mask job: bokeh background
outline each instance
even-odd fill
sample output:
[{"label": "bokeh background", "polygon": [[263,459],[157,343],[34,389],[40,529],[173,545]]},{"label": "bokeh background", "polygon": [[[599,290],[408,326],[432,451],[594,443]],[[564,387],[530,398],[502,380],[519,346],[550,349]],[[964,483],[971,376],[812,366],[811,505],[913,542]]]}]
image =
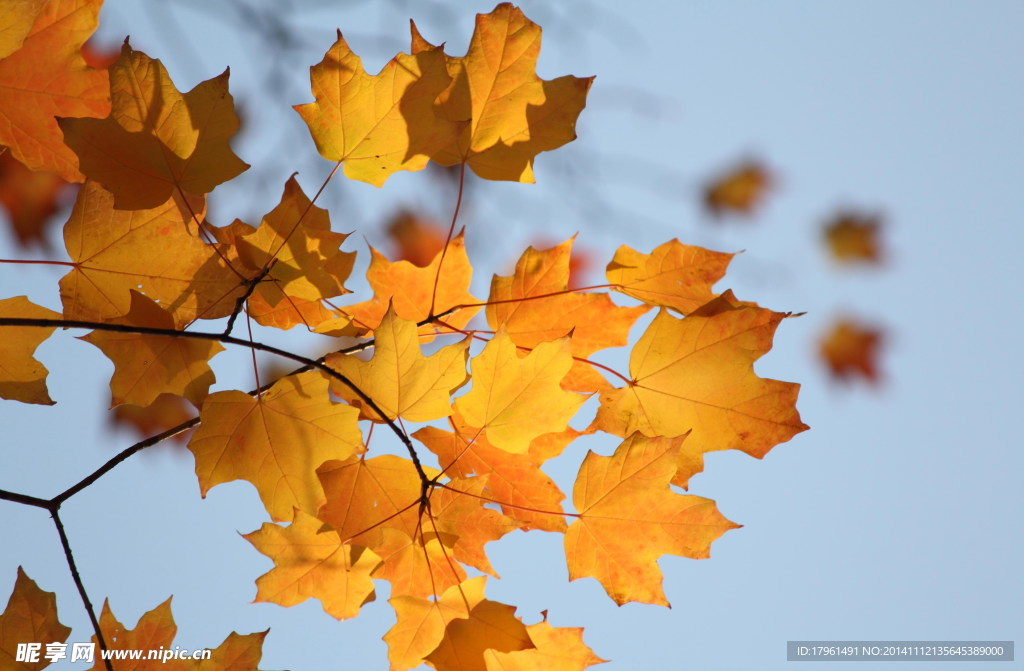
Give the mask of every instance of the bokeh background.
[{"label": "bokeh background", "polygon": [[[598,75],[574,143],[536,161],[537,185],[468,183],[461,219],[476,268],[474,294],[485,297],[491,273],[507,273],[526,244],[553,244],[574,234],[594,284],[619,243],[647,251],[671,238],[739,254],[719,288],[776,310],[808,313],[782,323],[773,351],[756,364],[758,374],[803,384],[798,407],[810,429],[758,461],[739,453],[711,453],[690,492],[715,499],[726,516],[743,525],[714,543],[711,560],[661,559],[671,609],[635,604],[617,608],[593,579],[568,583],[559,535],[515,533],[488,547],[501,581],[489,581],[488,597],[514,604],[528,623],[546,609],[555,626],[584,626],[586,642],[615,669],[773,669],[785,667],[786,640],[1020,640],[1024,622],[1020,406],[1024,401],[1020,314],[1024,132],[1024,5],[1014,1],[861,3],[651,2],[631,6],[596,0],[555,4],[524,1],[523,11],[545,29],[539,75]],[[334,622],[314,600],[290,609],[254,603],[254,580],[272,565],[241,537],[267,519],[253,488],[245,483],[221,484],[200,500],[190,453],[167,443],[133,458],[67,503],[62,513],[84,580],[98,607],[105,597],[128,625],[171,595],[181,647],[214,647],[229,633],[270,629],[262,669],[386,669],[386,648],[380,638],[394,622],[385,584],[357,620]],[[276,203],[292,171],[311,194],[329,171],[290,105],[309,102],[308,66],[319,61],[340,27],[371,73],[407,44],[409,17],[452,54],[464,54],[476,13],[494,8],[486,2],[167,1],[106,0],[97,45],[113,49],[129,34],[133,46],[163,60],[182,91],[231,65],[231,85],[245,125],[235,151],[254,168],[212,196],[211,219],[222,226],[237,216],[253,224]],[[0,402],[0,487],[47,498],[74,483],[138,437],[108,424],[110,363],[67,331],[47,340],[37,355],[49,367],[54,409]],[[446,223],[455,202],[454,181],[443,171],[397,174],[382,190],[336,178],[321,201],[366,267],[368,243],[388,249],[384,223],[403,208]],[[46,590],[57,592],[61,621],[73,627],[72,642],[92,635],[46,512],[0,501],[0,601],[11,587],[19,564]],[[817,357],[819,339],[839,315],[854,315],[884,330],[878,382],[835,382]],[[830,259],[821,241],[822,224],[840,208],[858,208],[880,215],[885,259],[878,266],[841,267]],[[770,169],[773,185],[751,214],[708,215],[701,196],[709,179],[748,158]],[[59,309],[55,285],[60,268],[0,265],[0,291]],[[217,389],[253,386],[246,353],[216,357]],[[551,468],[567,493],[586,447],[608,453],[615,443],[593,438],[574,447]],[[66,258],[56,228],[49,250],[16,248],[12,236],[0,233],[2,258]],[[325,350],[330,342],[292,334],[265,336],[301,348]]]}]

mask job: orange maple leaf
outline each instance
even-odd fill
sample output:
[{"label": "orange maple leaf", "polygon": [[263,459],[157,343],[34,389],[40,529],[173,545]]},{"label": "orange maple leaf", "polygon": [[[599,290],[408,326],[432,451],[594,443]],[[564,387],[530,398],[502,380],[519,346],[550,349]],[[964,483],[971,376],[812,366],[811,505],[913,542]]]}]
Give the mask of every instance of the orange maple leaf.
[{"label": "orange maple leaf", "polygon": [[[464,233],[459,233],[449,243],[445,254],[439,253],[428,266],[420,267],[406,261],[392,262],[371,246],[371,261],[366,276],[374,295],[371,300],[344,307],[344,311],[367,329],[376,329],[391,305],[398,317],[418,323],[462,305],[470,305],[479,302],[468,292],[473,272],[465,248]],[[469,307],[458,310],[442,319],[450,328],[432,323],[421,327],[421,334],[450,333],[452,329],[462,329],[478,311],[480,307]]]},{"label": "orange maple leaf", "polygon": [[[225,348],[216,341],[108,331],[94,331],[79,338],[100,349],[114,363],[114,372],[110,382],[112,407],[127,403],[139,406],[149,406],[162,393],[176,394],[184,397],[199,408],[216,378],[209,366],[209,360]],[[123,317],[112,319],[112,323],[174,330],[173,317],[158,304],[141,294],[132,290],[130,311]]]},{"label": "orange maple leaf", "polygon": [[315,476],[316,468],[330,459],[345,459],[363,450],[356,410],[350,406],[330,402],[327,379],[317,370],[281,378],[264,394],[256,398],[239,391],[225,391],[212,394],[203,401],[200,426],[188,444],[196,459],[196,471],[203,497],[214,485],[239,479],[247,480],[255,486],[271,518],[276,521],[291,520],[295,506],[312,514],[324,503],[324,494]]},{"label": "orange maple leaf", "polygon": [[345,174],[350,178],[380,186],[397,170],[421,170],[436,151],[453,141],[462,127],[434,114],[434,99],[447,87],[450,81],[442,48],[425,48],[411,55],[400,53],[385,65],[379,74],[372,76],[365,72],[360,58],[354,54],[338,30],[337,40],[319,64],[310,68],[312,90],[316,101],[294,107],[306,123],[321,155],[330,161],[343,161]]},{"label": "orange maple leaf", "polygon": [[9,222],[19,246],[26,247],[34,243],[49,247],[47,236],[49,223],[71,188],[68,182],[55,173],[47,171],[32,171],[16,160],[10,152],[1,152],[0,157],[0,204],[7,213]]},{"label": "orange maple leaf", "polygon": [[15,662],[19,644],[35,642],[40,643],[65,642],[71,632],[71,628],[60,623],[57,614],[56,597],[55,593],[43,591],[19,566],[17,572],[17,578],[6,607],[0,617],[0,662],[5,670],[16,671],[36,671],[47,666],[51,663],[42,656],[35,662]]},{"label": "orange maple leaf", "polygon": [[421,267],[429,265],[436,255],[444,248],[446,239],[444,230],[434,222],[417,215],[409,211],[403,210],[392,216],[386,228],[387,234],[395,244],[395,253],[394,257],[398,260],[404,260]]},{"label": "orange maple leaf", "polygon": [[879,231],[881,227],[881,218],[877,215],[868,215],[851,211],[844,211],[837,214],[823,226],[823,236],[832,258],[838,262],[847,264],[857,263],[879,264],[882,259]]},{"label": "orange maple leaf", "polygon": [[[584,106],[593,77],[581,78],[567,75],[554,80],[542,80],[535,73],[541,42],[541,29],[511,3],[501,3],[490,13],[477,15],[475,29],[465,57],[447,57],[447,68],[452,81],[438,97],[439,114],[450,121],[463,123],[464,127],[455,141],[432,155],[432,159],[444,166],[466,163],[477,175],[486,179],[534,183],[532,164],[536,154],[557,148],[576,138],[575,123]],[[424,39],[413,24],[413,54],[427,53],[436,48]]]},{"label": "orange maple leaf", "polygon": [[834,379],[845,382],[859,376],[871,383],[879,382],[878,364],[879,352],[884,343],[884,337],[881,330],[845,317],[836,321],[825,335],[821,336],[819,344],[819,354]]},{"label": "orange maple leaf", "polygon": [[276,567],[256,580],[257,589],[256,602],[272,602],[286,607],[295,605],[311,598],[319,599],[327,613],[340,620],[355,617],[363,605],[374,600],[374,588],[370,573],[380,564],[381,558],[367,548],[345,543],[334,530],[320,531],[322,524],[317,518],[296,508],[291,524],[287,527],[265,522],[260,529],[244,536],[260,552],[273,560]]},{"label": "orange maple leaf", "polygon": [[452,420],[455,432],[447,431],[434,427],[425,427],[412,434],[437,455],[441,466],[449,476],[460,478],[486,475],[489,498],[500,505],[503,513],[523,524],[526,529],[533,528],[562,533],[566,528],[561,503],[566,497],[555,483],[540,469],[541,462],[531,454],[515,454],[491,445],[483,431],[466,426],[461,417],[455,416]]},{"label": "orange maple leaf", "polygon": [[607,281],[618,291],[649,304],[673,309],[683,314],[688,314],[713,299],[712,286],[723,277],[734,254],[715,252],[703,248],[682,244],[676,238],[657,247],[649,254],[640,253],[626,245],[620,246],[606,270]]},{"label": "orange maple leaf", "polygon": [[521,358],[512,339],[500,329],[479,355],[471,360],[472,386],[469,392],[456,400],[454,407],[470,426],[483,429],[490,443],[501,449],[517,453],[526,453],[533,439],[543,434],[563,430],[587,396],[562,390],[560,383],[572,366],[569,338],[541,343]]},{"label": "orange maple leaf", "polygon": [[178,91],[161,62],[131,48],[126,42],[123,46],[120,59],[109,68],[112,110],[105,119],[64,117],[58,120],[66,143],[78,156],[82,172],[102,184],[113,194],[117,209],[147,209],[157,207],[176,194],[205,195],[221,183],[235,177],[249,167],[234,154],[229,143],[239,126],[232,97],[228,91],[228,70],[218,77],[203,82],[184,95]]},{"label": "orange maple leaf", "polygon": [[465,581],[449,588],[436,600],[406,596],[394,597],[389,600],[397,616],[396,624],[382,637],[388,646],[388,656],[391,663],[389,671],[404,671],[424,664],[424,658],[437,648],[444,636],[446,626],[455,619],[467,619],[471,609],[484,600],[484,589],[486,578],[480,576]]},{"label": "orange maple leaf", "polygon": [[809,428],[800,421],[795,402],[800,385],[757,377],[752,364],[771,348],[773,333],[786,314],[746,305],[733,306],[722,300],[714,302],[704,314],[699,311],[679,320],[661,311],[635,345],[630,358],[630,385],[603,394],[594,427],[624,438],[637,431],[651,437],[663,436],[674,437],[691,432],[703,451],[739,449],[759,459],[774,446]]},{"label": "orange maple leaf", "polygon": [[485,599],[481,600],[470,607],[467,618],[455,618],[448,622],[441,640],[436,649],[424,659],[438,671],[487,671],[486,654],[491,651],[506,652],[535,648],[526,628],[515,615],[513,606]]},{"label": "orange maple leaf", "polygon": [[182,216],[180,202],[173,198],[150,210],[126,211],[114,209],[113,197],[97,183],[90,181],[82,187],[64,231],[64,241],[74,268],[60,280],[60,291],[66,319],[108,321],[127,314],[131,306],[131,290],[138,290],[171,312],[179,326],[199,318],[213,319],[229,315],[243,289],[239,278],[216,253],[213,247],[202,241],[191,218]]},{"label": "orange maple leaf", "polygon": [[3,59],[21,47],[47,0],[13,0],[0,5],[0,59]]},{"label": "orange maple leaf", "polygon": [[[389,310],[374,332],[373,358],[368,362],[350,355],[328,354],[325,360],[326,364],[349,379],[385,413],[387,419],[401,418],[415,422],[424,422],[446,417],[451,414],[450,396],[467,381],[466,362],[468,357],[469,339],[447,346],[426,357],[421,352],[415,323],[398,318],[393,309]],[[361,397],[348,386],[333,378],[330,387],[336,395],[361,408],[361,417],[380,422],[386,421],[373,410],[362,405]]]},{"label": "orange maple leaf", "polygon": [[[47,328],[35,327],[4,327],[0,339],[0,397],[32,404],[53,405],[54,401],[50,398],[46,385],[47,369],[32,356],[38,346],[52,334],[56,326]],[[11,317],[45,319],[60,319],[60,314],[32,303],[24,296],[0,299],[0,317]]]},{"label": "orange maple leaf", "polygon": [[[76,156],[63,141],[55,116],[101,117],[111,110],[107,71],[88,68],[80,52],[81,46],[95,30],[102,0],[65,0],[47,2],[39,11],[19,47],[0,61],[0,90],[4,91],[0,104],[0,145],[8,146],[14,157],[32,170],[50,170],[71,182],[84,181]],[[30,3],[4,3],[4,8],[20,16],[5,15],[16,23],[22,23],[27,16],[20,11],[33,12]],[[4,39],[4,50],[17,45],[21,29],[16,27]]]},{"label": "orange maple leaf", "polygon": [[710,543],[735,525],[720,514],[713,501],[700,497],[673,493],[669,485],[676,472],[678,454],[682,439],[652,438],[632,433],[609,458],[589,452],[582,465],[574,488],[573,501],[580,515],[567,530],[564,543],[571,581],[587,576],[598,579],[610,597],[619,605],[632,601],[669,605],[661,588],[662,575],[655,561],[665,553],[692,558],[708,558]]},{"label": "orange maple leaf", "polygon": [[493,330],[504,329],[517,346],[528,348],[571,334],[570,351],[575,358],[572,369],[561,385],[566,389],[589,392],[607,389],[611,386],[588,364],[581,360],[602,349],[627,345],[630,327],[649,307],[622,307],[614,305],[607,293],[585,293],[568,291],[573,238],[547,250],[528,248],[518,261],[513,275],[493,277],[486,313],[489,324]]},{"label": "orange maple leaf", "polygon": [[[139,438],[147,438],[177,426],[196,417],[198,413],[192,405],[182,397],[174,394],[160,394],[149,406],[142,407],[130,404],[122,404],[113,409],[110,420],[113,425],[126,425],[132,427]],[[184,444],[190,439],[191,431],[183,431],[172,436],[170,440]]]},{"label": "orange maple leaf", "polygon": [[759,162],[751,160],[742,163],[715,178],[704,188],[704,206],[710,214],[716,216],[726,212],[750,215],[760,205],[773,182],[772,173]]},{"label": "orange maple leaf", "polygon": [[292,175],[286,183],[280,204],[265,216],[260,226],[252,232],[234,237],[239,257],[248,269],[258,272],[270,267],[268,277],[270,281],[259,285],[256,291],[261,293],[264,286],[274,286],[273,292],[263,296],[273,306],[281,294],[307,301],[316,301],[341,295],[349,292],[343,285],[351,271],[355,256],[355,252],[342,252],[339,247],[349,236],[332,232],[328,212],[312,204]]},{"label": "orange maple leaf", "polygon": [[581,671],[592,665],[603,663],[607,661],[597,656],[582,640],[583,628],[557,628],[544,621],[526,627],[529,636],[536,648],[506,652],[502,652],[492,649],[486,650],[484,654],[487,671]]}]

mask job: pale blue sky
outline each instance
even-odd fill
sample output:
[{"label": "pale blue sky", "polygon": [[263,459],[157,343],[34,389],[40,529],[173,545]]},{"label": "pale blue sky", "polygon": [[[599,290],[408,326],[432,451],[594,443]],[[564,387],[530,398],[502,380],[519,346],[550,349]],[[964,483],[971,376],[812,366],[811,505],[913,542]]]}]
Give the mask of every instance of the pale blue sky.
[{"label": "pale blue sky", "polygon": [[[529,623],[545,608],[556,626],[584,626],[586,642],[615,669],[782,669],[788,639],[1022,639],[1022,443],[1018,423],[1024,373],[1019,347],[1022,229],[1024,6],[1016,2],[653,2],[626,11],[621,3],[524,3],[524,11],[545,29],[540,75],[598,75],[574,145],[537,159],[538,186],[496,185],[469,189],[462,218],[477,267],[476,294],[484,296],[491,272],[506,272],[522,248],[543,233],[551,241],[575,233],[602,266],[619,243],[647,250],[673,237],[725,251],[745,250],[719,287],[777,310],[809,313],[781,325],[775,349],[755,366],[760,375],[802,383],[799,410],[811,429],[758,461],[741,454],[711,454],[690,492],[715,499],[727,517],[745,526],[714,543],[711,560],[662,559],[671,610],[635,604],[618,609],[592,579],[568,583],[560,536],[538,532],[512,535],[488,548],[502,581],[489,584],[488,597],[512,603]],[[338,624],[313,601],[291,609],[250,602],[268,562],[237,534],[258,528],[265,515],[251,485],[220,485],[201,501],[190,455],[168,446],[134,458],[67,503],[62,514],[93,599],[109,596],[120,619],[131,623],[172,593],[181,646],[215,646],[230,632],[270,629],[262,669],[386,669],[383,635],[394,620],[383,594],[358,619]],[[261,170],[215,192],[214,219],[224,225],[237,216],[253,222],[277,202],[283,182],[294,169],[309,192],[328,171],[289,105],[310,101],[306,67],[320,59],[339,26],[373,71],[407,42],[407,18],[415,17],[426,37],[461,55],[483,2],[440,3],[450,14],[427,11],[421,3],[293,3],[302,48],[280,64],[290,80],[264,80],[269,61],[252,40],[189,1],[162,14],[139,2],[108,0],[102,33],[114,45],[130,32],[133,45],[164,61],[182,90],[231,66],[232,86],[248,125],[237,153]],[[0,451],[0,487],[48,497],[82,477],[134,439],[104,427],[110,366],[98,351],[64,332],[41,347],[56,408],[0,403],[5,448]],[[11,587],[18,563],[47,590],[57,590],[62,621],[75,627],[72,641],[91,634],[46,513],[1,501],[0,600]],[[454,202],[449,187],[426,173],[398,175],[381,190],[338,180],[327,194],[336,231],[356,231],[347,247],[366,257],[364,238],[380,242],[379,220],[406,202],[447,218]],[[831,385],[812,355],[817,336],[842,312],[882,324],[889,335],[880,390]],[[707,221],[698,208],[697,188],[707,176],[746,156],[760,157],[779,172],[779,185],[755,220]],[[837,270],[823,254],[818,240],[821,220],[844,204],[884,212],[888,263],[880,270]],[[2,296],[28,294],[38,303],[57,308],[54,268],[0,268]],[[234,353],[215,358],[222,388],[250,388],[244,357]],[[567,493],[587,443],[553,468]]]}]

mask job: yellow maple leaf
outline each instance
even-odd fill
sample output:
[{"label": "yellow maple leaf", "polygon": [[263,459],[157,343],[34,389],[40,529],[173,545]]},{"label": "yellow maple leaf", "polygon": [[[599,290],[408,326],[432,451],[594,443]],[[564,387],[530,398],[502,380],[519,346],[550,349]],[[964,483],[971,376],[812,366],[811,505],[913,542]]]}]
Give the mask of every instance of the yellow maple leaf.
[{"label": "yellow maple leaf", "polygon": [[109,68],[112,109],[107,118],[62,118],[57,121],[64,133],[64,142],[78,155],[81,171],[113,193],[117,209],[145,209],[157,207],[179,191],[195,195],[207,194],[219,184],[235,177],[249,167],[234,154],[229,143],[239,126],[232,97],[228,91],[228,70],[219,76],[201,83],[184,95],[177,90],[161,62],[133,49],[125,42],[118,61]]},{"label": "yellow maple leaf", "polygon": [[405,671],[422,664],[426,656],[436,649],[444,636],[446,626],[454,619],[468,619],[470,610],[484,600],[485,578],[481,576],[466,580],[449,588],[436,600],[406,596],[394,597],[389,600],[397,616],[396,624],[382,637],[388,646],[388,655],[390,662],[390,671]]},{"label": "yellow maple leaf", "polygon": [[187,446],[195,454],[197,475],[203,497],[214,485],[239,479],[247,480],[256,487],[269,514],[276,521],[291,520],[295,506],[312,515],[324,501],[324,495],[315,473],[318,466],[331,459],[345,459],[362,450],[362,440],[357,421],[357,411],[350,406],[331,402],[328,393],[328,381],[318,370],[285,377],[275,383],[268,392],[256,399],[240,391],[224,391],[209,395],[202,404],[201,424]]},{"label": "yellow maple leaf", "polygon": [[[162,393],[176,394],[184,397],[199,408],[216,378],[209,366],[209,360],[225,348],[217,341],[97,330],[79,338],[100,349],[114,364],[114,372],[110,382],[112,408],[125,403],[140,406],[149,406]],[[131,309],[125,317],[113,319],[113,323],[174,330],[175,326],[171,315],[146,296],[131,291]]]},{"label": "yellow maple leaf", "polygon": [[606,662],[595,654],[582,640],[583,628],[557,628],[544,621],[532,625],[527,626],[527,631],[536,648],[531,649],[503,652],[491,649],[484,652],[487,671],[581,671],[590,666]]},{"label": "yellow maple leaf", "polygon": [[421,170],[438,149],[454,140],[462,126],[434,114],[434,99],[448,86],[450,80],[442,48],[426,48],[413,55],[401,53],[392,58],[376,76],[368,75],[363,68],[361,59],[353,53],[339,31],[335,44],[329,49],[320,63],[310,68],[310,79],[315,102],[293,107],[306,123],[321,155],[330,161],[344,161],[344,171],[348,177],[380,186],[397,170]]},{"label": "yellow maple leaf", "polygon": [[40,643],[65,642],[71,632],[71,628],[59,623],[57,612],[56,594],[41,590],[19,565],[15,584],[6,607],[0,615],[0,663],[5,671],[38,671],[51,663],[42,656],[35,662],[15,662],[19,644],[36,642]]},{"label": "yellow maple leaf", "polygon": [[569,526],[564,541],[570,580],[591,576],[598,579],[611,598],[619,605],[634,601],[668,606],[661,586],[662,576],[656,562],[664,553],[693,558],[708,558],[710,543],[735,525],[720,514],[713,501],[697,496],[674,494],[669,485],[676,472],[676,465],[681,439],[653,438],[633,434],[618,446],[613,456],[604,458],[590,451],[583,462],[574,488],[573,501],[580,517]]},{"label": "yellow maple leaf", "polygon": [[[439,113],[450,121],[466,123],[455,141],[430,157],[442,165],[465,163],[479,176],[488,179],[534,183],[532,164],[537,153],[552,150],[576,138],[575,123],[584,106],[593,77],[581,78],[567,75],[554,80],[541,80],[535,72],[541,41],[541,29],[511,3],[500,3],[490,14],[477,14],[476,25],[466,56],[446,58],[451,82],[438,97]],[[419,54],[434,49],[413,27],[413,54]]]},{"label": "yellow maple leaf", "polygon": [[258,551],[274,560],[276,567],[256,580],[257,590],[255,601],[276,603],[282,606],[292,606],[311,598],[319,599],[327,613],[340,620],[355,617],[363,605],[374,599],[374,588],[370,573],[380,564],[381,558],[367,548],[344,543],[334,530],[319,531],[323,524],[313,516],[295,508],[292,523],[287,527],[265,522],[260,529],[244,536]]},{"label": "yellow maple leaf", "polygon": [[[373,358],[368,362],[350,355],[328,354],[325,363],[346,377],[375,402],[388,419],[402,418],[409,421],[423,422],[437,419],[451,415],[450,395],[467,381],[466,364],[469,344],[468,340],[445,347],[427,357],[421,353],[416,323],[398,318],[393,309],[389,310],[374,332]],[[332,378],[331,389],[335,394],[360,407],[362,416],[377,421],[385,421],[374,410],[363,406],[359,396],[348,386]]]},{"label": "yellow maple leaf", "polygon": [[485,656],[489,651],[504,652],[529,649],[535,647],[524,625],[514,614],[515,607],[497,602],[483,599],[471,607],[466,618],[456,618],[449,621],[438,647],[425,658],[437,671],[487,671]]},{"label": "yellow maple leaf", "polygon": [[[48,371],[33,355],[38,346],[52,334],[56,327],[15,327],[5,326],[0,333],[0,398],[15,400],[27,403],[49,405],[55,404],[48,394],[46,383]],[[41,319],[60,319],[60,314],[32,303],[24,296],[0,299],[0,317],[11,317]]]},{"label": "yellow maple leaf", "polygon": [[530,441],[542,434],[564,430],[571,418],[587,397],[561,389],[560,383],[573,365],[568,338],[542,343],[520,358],[513,340],[500,329],[479,355],[471,360],[472,386],[470,391],[456,400],[454,407],[469,425],[484,429],[490,443],[508,452],[524,453],[529,449]]}]

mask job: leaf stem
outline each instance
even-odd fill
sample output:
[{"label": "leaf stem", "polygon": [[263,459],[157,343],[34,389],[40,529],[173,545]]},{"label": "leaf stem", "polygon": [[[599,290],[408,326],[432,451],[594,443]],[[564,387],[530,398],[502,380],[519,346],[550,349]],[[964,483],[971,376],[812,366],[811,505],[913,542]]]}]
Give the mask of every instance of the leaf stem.
[{"label": "leaf stem", "polygon": [[438,289],[440,280],[440,276],[448,247],[453,235],[460,210],[464,190],[466,162],[462,162],[460,166],[459,183],[457,197],[452,219],[444,245],[442,248],[435,277],[432,293],[430,309],[428,314],[433,316],[435,307]]}]

